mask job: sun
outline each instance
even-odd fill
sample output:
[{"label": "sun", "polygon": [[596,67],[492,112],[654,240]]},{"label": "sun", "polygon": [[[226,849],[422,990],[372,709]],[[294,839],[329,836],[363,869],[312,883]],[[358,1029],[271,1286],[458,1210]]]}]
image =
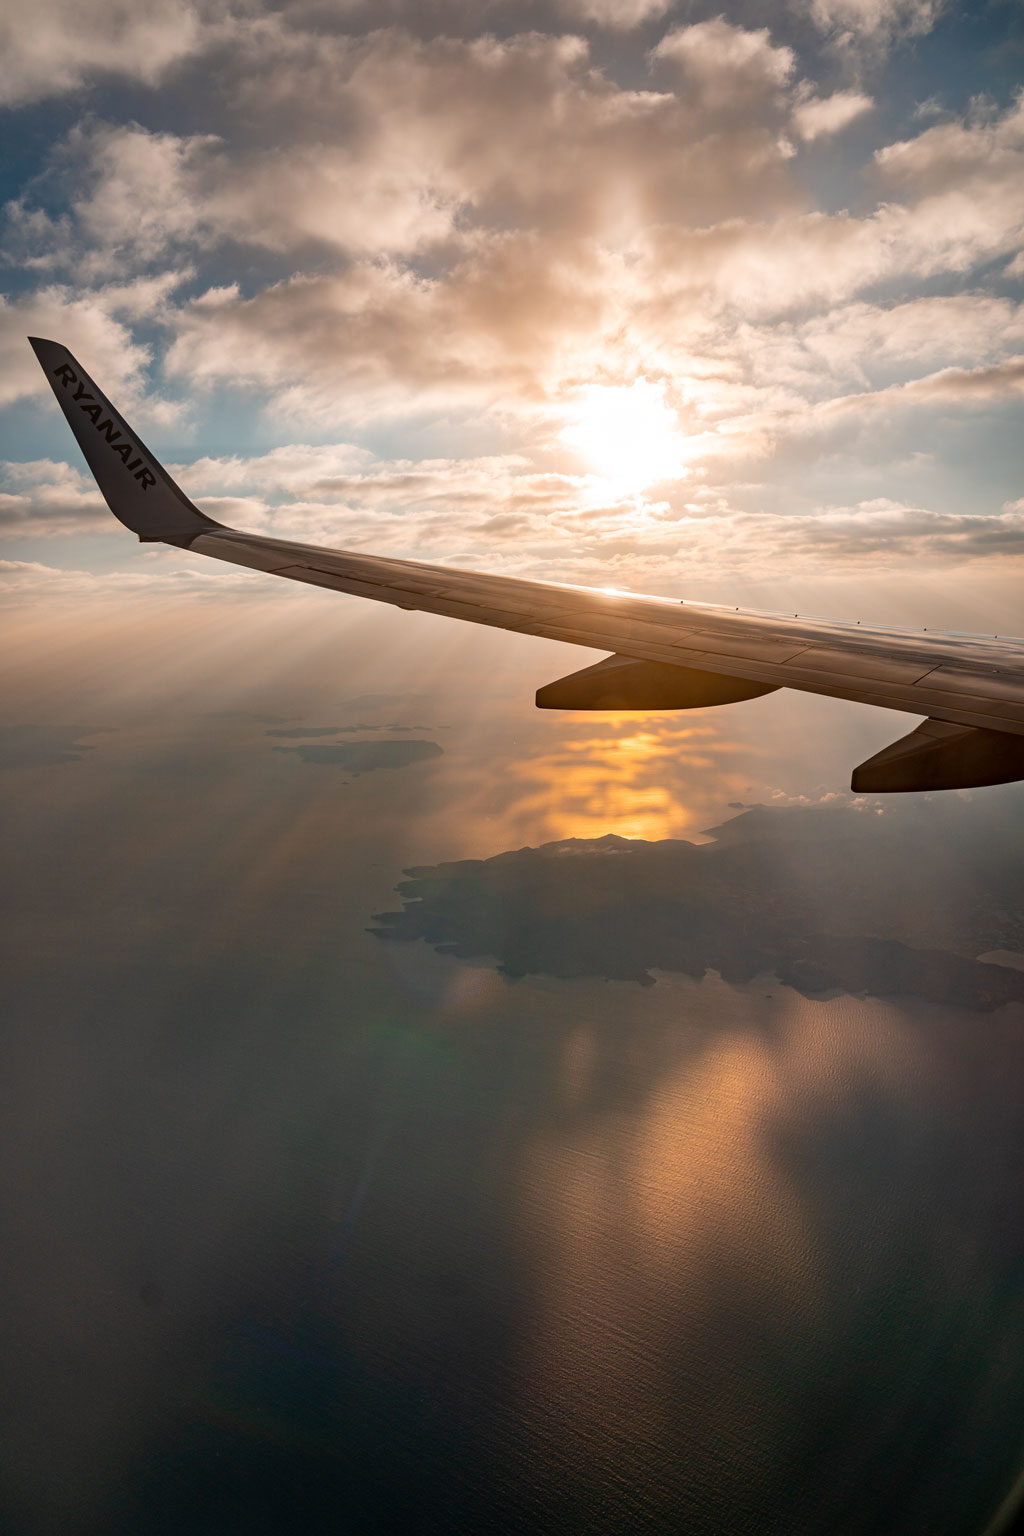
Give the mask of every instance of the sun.
[{"label": "sun", "polygon": [[664,399],[664,384],[652,383],[642,377],[627,386],[588,385],[581,388],[570,419],[559,435],[562,441],[585,458],[597,476],[617,495],[636,494],[654,482],[683,476],[686,439],[679,430],[675,413]]}]

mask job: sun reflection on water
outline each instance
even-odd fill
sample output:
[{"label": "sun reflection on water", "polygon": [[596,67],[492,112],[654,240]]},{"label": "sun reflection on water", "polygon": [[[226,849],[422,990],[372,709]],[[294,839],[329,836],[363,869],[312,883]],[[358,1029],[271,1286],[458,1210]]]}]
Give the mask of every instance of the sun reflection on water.
[{"label": "sun reflection on water", "polygon": [[[759,986],[736,990],[712,977],[699,984],[666,976],[651,1001],[667,1026],[659,1047],[648,1031],[643,1036],[647,1056],[664,1057],[658,1081],[633,1060],[622,1030],[622,1004],[593,1002],[591,1023],[580,1022],[565,1041],[559,1072],[561,1106],[528,1147],[521,1174],[520,1236],[538,1275],[535,1312],[522,1363],[525,1391],[542,1395],[553,1413],[587,1423],[577,1448],[599,1467],[617,1464],[624,1444],[669,1447],[685,1459],[684,1485],[697,1508],[705,1497],[719,1504],[763,1484],[765,1466],[782,1463],[792,1449],[787,1413],[801,1414],[808,1387],[791,1362],[801,1361],[815,1385],[836,1310],[835,1256],[822,1242],[805,1189],[793,1176],[792,1150],[824,1110],[834,1116],[837,1097],[877,1093],[883,1102],[921,1094],[921,1051],[898,1008],[886,1003],[812,1003],[776,987],[767,998]],[[890,1238],[866,1241],[856,1260],[866,1291],[885,1286]],[[798,1385],[792,1402],[778,1370],[783,1355]],[[609,1070],[625,1092],[625,1101],[608,1094]]]},{"label": "sun reflection on water", "polygon": [[599,837],[608,834],[653,840],[700,832],[712,806],[743,789],[745,781],[728,764],[734,749],[707,720],[685,720],[676,715],[653,716],[601,713],[587,719],[566,721],[561,739],[530,755],[508,761],[506,778],[519,792],[510,811],[516,821],[536,827],[536,835],[550,839]]}]

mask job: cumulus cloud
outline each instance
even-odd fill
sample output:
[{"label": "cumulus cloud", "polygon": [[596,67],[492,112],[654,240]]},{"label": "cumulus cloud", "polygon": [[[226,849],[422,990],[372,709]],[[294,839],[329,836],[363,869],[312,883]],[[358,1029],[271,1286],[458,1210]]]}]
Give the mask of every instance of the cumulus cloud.
[{"label": "cumulus cloud", "polygon": [[912,140],[889,146],[874,157],[883,197],[876,208],[856,217],[848,211],[789,213],[768,222],[743,218],[700,229],[668,224],[646,233],[645,241],[660,293],[670,293],[675,285],[690,307],[703,287],[748,316],[783,314],[795,307],[841,302],[863,289],[897,279],[958,275],[1019,249],[1024,236],[1024,101],[1023,97],[989,122],[936,125]]},{"label": "cumulus cloud", "polygon": [[792,469],[817,458],[847,454],[852,469],[868,457],[875,464],[899,457],[898,442],[920,436],[913,428],[914,415],[930,427],[937,409],[962,416],[966,412],[1011,406],[1024,392],[1024,357],[1012,357],[1000,363],[972,369],[951,367],[882,388],[828,394],[810,404],[790,389],[751,395],[753,408],[744,415],[735,409],[721,426],[708,451],[721,459],[720,475],[735,474],[739,463],[750,466],[778,458]]},{"label": "cumulus cloud", "polygon": [[93,480],[66,464],[49,460],[0,463],[0,536],[23,535],[45,536],[54,533],[78,532],[104,526],[112,520]]},{"label": "cumulus cloud", "polygon": [[410,255],[447,242],[462,252],[486,229],[543,230],[547,240],[592,238],[620,242],[645,223],[679,219],[707,223],[739,212],[776,211],[787,202],[784,87],[794,67],[790,50],[773,47],[766,31],[746,32],[719,20],[673,31],[655,50],[651,60],[675,89],[622,89],[595,67],[583,38],[530,34],[504,39],[419,38],[393,31],[312,41],[270,23],[251,29],[236,65],[237,110],[273,116],[277,129],[269,143],[240,145],[210,134],[179,136],[130,124],[95,123],[73,130],[64,148],[65,174],[72,178],[71,217],[47,229],[44,214],[25,196],[10,209],[10,240],[37,253],[49,243],[53,260],[74,253],[75,262],[144,264],[187,243],[201,249],[231,241],[283,252],[318,246],[366,257]]},{"label": "cumulus cloud", "polygon": [[[1024,306],[986,293],[964,293],[938,297],[918,298],[887,305],[858,302],[840,305],[794,326],[772,327],[770,335],[782,349],[790,336],[817,373],[824,363],[831,378],[867,381],[885,371],[905,370],[910,376],[923,365],[969,365],[976,357],[1024,348]],[[798,359],[793,357],[789,366],[798,366]]]},{"label": "cumulus cloud", "polygon": [[122,127],[99,123],[73,130],[68,147],[69,160],[85,169],[91,183],[90,195],[76,197],[72,204],[85,245],[103,253],[104,259],[128,252],[136,262],[145,263],[184,241],[202,239],[206,215],[194,188],[205,158],[214,151],[218,141],[211,135],[180,138],[168,133],[148,133],[134,124]]},{"label": "cumulus cloud", "polygon": [[541,512],[578,502],[579,477],[535,471],[527,458],[510,454],[477,458],[373,460],[369,454],[356,454],[344,445],[302,445],[253,458],[201,459],[188,466],[174,468],[175,477],[188,491],[209,501],[209,489],[227,481],[253,493],[283,492],[276,505],[306,503],[317,516],[320,508],[361,505],[381,514],[399,514],[411,508],[417,517],[440,509],[476,516],[522,511]]},{"label": "cumulus cloud", "polygon": [[[253,27],[238,89],[247,111],[263,95],[285,125],[280,143],[239,153],[223,136],[159,134],[130,123],[76,129],[65,148],[77,175],[71,220],[51,222],[52,243],[100,271],[119,261],[144,265],[235,241],[298,253],[304,245],[334,246],[354,261],[241,293],[231,285],[212,289],[172,314],[171,370],[200,384],[231,376],[271,390],[296,413],[318,408],[332,392],[387,383],[457,396],[488,378],[511,395],[544,395],[555,358],[570,376],[588,370],[586,337],[643,336],[650,322],[690,343],[697,316],[725,309],[776,317],[795,305],[834,304],[875,283],[960,270],[1020,246],[1024,214],[1020,107],[990,121],[939,125],[876,156],[887,200],[859,216],[803,211],[790,176],[786,127],[803,139],[823,137],[868,108],[868,98],[851,90],[820,99],[794,78],[794,56],[762,30],[746,31],[720,19],[670,31],[651,56],[661,89],[623,90],[594,68],[584,41],[572,38],[418,39],[399,33],[325,39],[311,60],[309,37]],[[11,225],[37,253],[46,243],[45,215],[25,196],[11,208]],[[424,267],[407,260],[426,246],[441,253]],[[330,100],[337,143],[324,142]],[[311,89],[310,72],[324,71],[324,89]]]},{"label": "cumulus cloud", "polygon": [[966,217],[948,224],[956,208],[888,206],[869,216],[802,214],[763,225],[737,219],[706,230],[659,224],[637,240],[628,259],[589,243],[564,242],[554,250],[537,236],[511,233],[480,242],[442,275],[426,278],[396,265],[356,263],[342,275],[288,279],[246,298],[233,288],[213,291],[175,311],[167,366],[195,387],[238,381],[274,392],[278,409],[313,419],[351,419],[399,407],[401,399],[450,404],[472,399],[509,408],[535,408],[567,383],[602,373],[612,381],[638,373],[683,377],[696,401],[737,396],[744,354],[770,360],[789,333],[778,324],[813,308],[798,371],[828,385],[820,364],[859,351],[862,362],[975,357],[1019,334],[1019,314],[1005,301],[965,295],[904,306],[865,305],[853,316],[848,301],[858,292],[894,279],[968,270],[1020,236],[1010,194],[976,211],[975,229]]},{"label": "cumulus cloud", "polygon": [[[1015,102],[1002,114],[984,102],[967,119],[939,122],[912,138],[884,146],[875,152],[874,161],[888,193],[911,190],[918,196],[929,198],[969,188],[973,195],[997,189],[1001,193],[1012,191],[1011,181],[1019,177],[1024,141],[1024,94],[1019,94]],[[1012,205],[1019,221],[1022,207],[1020,197]]]},{"label": "cumulus cloud", "polygon": [[748,30],[731,24],[721,16],[712,20],[678,28],[666,35],[651,52],[652,63],[679,77],[684,92],[693,98],[704,110],[735,112],[740,98],[746,111],[761,100],[774,100],[793,75],[796,60],[791,48],[775,45],[767,28]]},{"label": "cumulus cloud", "polygon": [[673,0],[560,0],[560,9],[567,19],[593,23],[601,27],[617,30],[629,30],[649,20],[660,18],[670,9]]},{"label": "cumulus cloud", "polygon": [[[590,178],[590,137],[569,132],[546,155],[551,164],[519,192],[510,168],[499,200],[495,167],[476,184],[481,220],[515,210],[512,226],[465,225],[443,260],[419,267],[398,259],[358,257],[338,269],[297,275],[244,294],[232,284],[211,289],[170,312],[169,370],[195,388],[235,382],[273,394],[276,409],[313,420],[359,419],[414,397],[419,407],[467,403],[534,408],[566,384],[593,377],[688,376],[698,396],[724,387],[723,369],[734,378],[749,326],[765,328],[812,309],[829,319],[857,294],[888,283],[964,274],[1019,247],[1024,234],[1024,150],[1021,105],[985,122],[937,126],[876,158],[887,198],[863,213],[806,211],[789,205],[785,162],[772,133],[759,139],[748,124],[689,155],[661,154],[653,124],[682,110],[679,99],[649,92],[643,107],[601,86],[597,100],[609,137],[597,144]],[[899,331],[912,357],[928,345],[937,363],[942,336],[925,309],[901,314]],[[950,359],[979,360],[964,345],[975,296],[960,295],[948,307]],[[760,79],[781,80],[786,71],[762,40],[741,50],[740,68],[756,67]],[[770,218],[753,214],[743,175],[758,180],[774,211]],[[894,359],[897,335],[884,320],[873,329],[876,352]],[[823,335],[804,352],[804,373],[825,357]],[[732,155],[745,171],[734,181],[720,175]],[[976,348],[996,341],[991,325],[976,331]],[[769,155],[767,176],[754,175],[760,151]],[[582,121],[592,121],[593,101],[580,108]],[[645,167],[648,148],[661,168]]]},{"label": "cumulus cloud", "polygon": [[922,35],[931,30],[944,7],[946,0],[804,0],[804,8],[816,26],[841,44],[862,43],[889,45],[902,38]]},{"label": "cumulus cloud", "polygon": [[[138,316],[160,311],[169,292],[178,284],[180,274],[164,275],[90,290],[69,284],[52,284],[9,302],[0,294],[0,406],[26,395],[47,395],[49,386],[28,343],[28,335],[57,338],[88,362],[90,371],[102,379],[109,395],[116,393],[120,402],[135,406],[142,400],[146,370],[153,356],[149,347],[135,340],[129,323]],[[167,422],[180,418],[181,406],[153,395],[145,403],[142,420]]]},{"label": "cumulus cloud", "polygon": [[542,243],[523,235],[496,240],[442,279],[429,280],[388,264],[358,264],[340,276],[289,279],[246,298],[233,289],[205,296],[183,308],[174,319],[176,336],[165,357],[167,369],[195,386],[210,387],[226,379],[272,392],[278,412],[310,418],[368,420],[381,410],[396,411],[414,390],[416,405],[537,400],[543,394],[542,365],[573,333],[600,330],[609,298],[599,290],[598,273],[567,260],[554,264]]},{"label": "cumulus cloud", "polygon": [[835,134],[872,109],[874,104],[871,98],[859,91],[848,90],[837,92],[827,98],[809,97],[798,104],[793,110],[793,128],[799,138],[808,142]]},{"label": "cumulus cloud", "polygon": [[[856,494],[891,488],[885,477],[934,413],[989,411],[1019,397],[1023,312],[990,277],[998,262],[1012,281],[1024,242],[1024,103],[975,102],[963,116],[909,123],[895,142],[879,142],[891,113],[874,111],[859,58],[822,80],[802,77],[799,56],[766,26],[744,27],[723,16],[681,25],[660,0],[536,0],[525,33],[521,6],[450,1],[249,9],[244,27],[224,8],[197,7],[188,37],[191,109],[118,117],[114,97],[72,129],[6,209],[5,259],[22,270],[20,294],[0,304],[0,405],[47,388],[23,337],[31,332],[63,338],[132,418],[174,420],[176,392],[221,429],[241,403],[260,431],[347,440],[277,449],[247,459],[208,455],[175,472],[215,517],[280,534],[543,574],[558,566],[578,580],[642,579],[668,557],[742,560],[760,505],[759,479],[790,468],[859,472]],[[646,379],[685,442],[678,468],[645,499],[598,486],[593,464],[565,450],[571,403]],[[108,526],[94,490],[53,464],[3,488],[0,525],[18,533]],[[804,10],[832,43],[875,49],[926,29],[938,11],[924,0],[811,0]],[[800,491],[786,534],[803,551],[841,547],[820,507],[855,494],[839,481]],[[429,429],[445,446],[376,457],[350,440]],[[823,172],[840,154],[853,204],[848,209],[814,198]],[[870,133],[873,150],[858,180],[847,160]],[[882,539],[878,509],[856,514],[856,527]],[[99,67],[85,48],[75,80],[88,81]],[[884,514],[930,538],[905,508]],[[832,142],[854,121],[864,126],[841,147]],[[156,50],[156,85],[173,66]],[[943,549],[967,551],[946,526]]]},{"label": "cumulus cloud", "polygon": [[308,498],[335,492],[374,457],[367,449],[348,443],[313,445],[298,443],[249,458],[239,456],[199,458],[186,465],[169,465],[171,472],[182,486],[208,495],[215,491],[247,489],[263,493],[288,492],[299,493]]},{"label": "cumulus cloud", "polygon": [[32,5],[5,6],[0,22],[0,105],[13,106],[71,91],[96,75],[120,75],[154,85],[169,68],[200,48],[206,29],[215,24],[220,7],[209,3],[182,4],[182,0],[38,0]]},{"label": "cumulus cloud", "polygon": [[[213,136],[179,137],[169,133],[149,133],[136,124],[118,125],[92,120],[73,128],[54,156],[48,171],[5,207],[3,249],[8,260],[43,272],[72,268],[76,285],[108,280],[112,272],[139,271],[184,244],[201,245],[213,238],[196,186],[205,158],[214,153],[219,141]],[[55,190],[66,195],[65,211],[55,219],[34,201],[39,195],[51,201]]]}]

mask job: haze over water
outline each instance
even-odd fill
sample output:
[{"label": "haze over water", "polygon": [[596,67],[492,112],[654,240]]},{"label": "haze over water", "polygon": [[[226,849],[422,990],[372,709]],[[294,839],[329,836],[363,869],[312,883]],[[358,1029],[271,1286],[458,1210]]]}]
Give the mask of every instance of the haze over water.
[{"label": "haze over water", "polygon": [[[668,875],[605,881],[608,822],[652,840],[691,834],[714,877],[714,903],[775,912],[823,964],[814,932],[870,933],[846,847],[922,858],[920,954],[978,954],[980,932],[933,934],[956,908],[943,880],[987,867],[994,892],[984,952],[1016,946],[1012,853],[1024,802],[1014,787],[959,801],[774,807],[716,852],[701,832],[736,814],[721,797],[759,803],[789,769],[766,738],[758,758],[740,734],[774,701],[782,739],[808,702],[783,698],[693,717],[549,717],[531,711],[531,686],[562,666],[563,648],[530,644],[503,678],[486,648],[456,651],[439,684],[407,665],[410,698],[379,687],[387,614],[357,635],[330,605],[271,646],[262,626],[188,605],[160,617],[135,611],[136,657],[126,666],[120,622],[78,617],[72,642],[28,651],[16,626],[4,683],[20,728],[4,735],[6,970],[11,996],[3,1087],[7,1392],[3,1455],[9,1528],[30,1531],[308,1531],[983,1532],[1021,1466],[1021,1005],[977,1006],[794,991],[769,972],[735,983],[658,968],[650,986],[578,973],[590,934],[605,931],[602,966],[644,951],[651,920],[630,923],[646,891],[663,899]],[[455,917],[465,885],[525,976],[506,980],[494,958],[436,954],[468,942]],[[373,936],[411,865],[414,921],[440,925],[431,942]],[[530,956],[570,922],[572,976],[532,972]],[[527,856],[458,866],[568,836],[548,878]],[[358,766],[280,747],[364,742]],[[811,700],[831,774],[827,724],[842,707]],[[275,656],[280,675],[252,685],[252,655]],[[191,615],[194,650],[167,642]],[[374,749],[433,741],[434,755]],[[159,709],[146,696],[145,677],[164,679]],[[865,742],[879,719],[852,711]],[[833,861],[834,897],[813,872]]]}]

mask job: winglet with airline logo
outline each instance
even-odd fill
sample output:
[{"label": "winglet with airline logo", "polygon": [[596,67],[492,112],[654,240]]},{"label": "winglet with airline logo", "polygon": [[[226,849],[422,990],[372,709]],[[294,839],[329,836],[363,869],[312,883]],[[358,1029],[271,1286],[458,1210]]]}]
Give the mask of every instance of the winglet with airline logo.
[{"label": "winglet with airline logo", "polygon": [[50,339],[28,338],[111,512],[144,542],[165,542],[187,546],[198,534],[222,527],[193,505],[89,377],[66,347]]}]

